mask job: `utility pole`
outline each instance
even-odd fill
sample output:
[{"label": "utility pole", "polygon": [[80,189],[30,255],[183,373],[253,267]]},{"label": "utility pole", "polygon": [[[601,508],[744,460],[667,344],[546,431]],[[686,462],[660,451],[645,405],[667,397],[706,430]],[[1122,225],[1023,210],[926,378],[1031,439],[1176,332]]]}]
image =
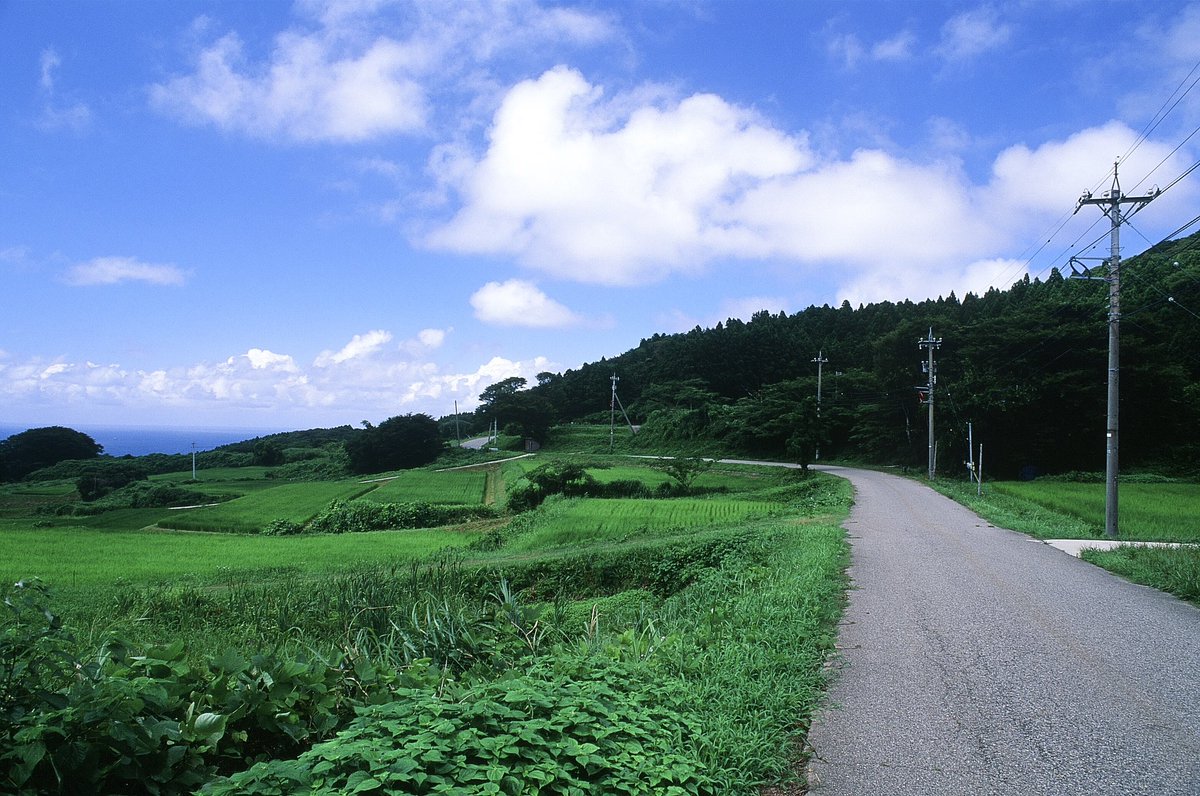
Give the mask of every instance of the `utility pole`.
[{"label": "utility pole", "polygon": [[616,386],[619,378],[615,373],[610,377],[612,388],[610,402],[610,453],[613,453],[615,442],[615,412],[617,400]]},{"label": "utility pole", "polygon": [[1114,163],[1112,186],[1105,196],[1096,198],[1088,191],[1078,201],[1075,212],[1085,205],[1098,205],[1110,220],[1110,252],[1106,280],[1109,286],[1109,341],[1107,397],[1105,535],[1113,538],[1119,535],[1117,478],[1119,471],[1119,350],[1120,300],[1120,260],[1119,229],[1122,222],[1121,205],[1134,205],[1135,210],[1156,198],[1160,192],[1157,188],[1149,194],[1135,197],[1122,195],[1118,178],[1118,163]]},{"label": "utility pole", "polygon": [[[816,400],[817,400],[818,429],[820,425],[822,390],[822,372],[823,364],[827,363],[828,359],[823,357],[823,349],[820,349],[817,357],[809,361],[818,364],[818,376]],[[819,443],[815,449],[814,460],[819,461],[820,456]]]},{"label": "utility pole", "polygon": [[941,348],[942,338],[933,338],[931,327],[926,338],[918,340],[919,348],[928,349],[928,359],[924,366],[928,376],[927,387],[928,422],[928,478],[933,481],[936,471],[936,453],[934,429],[934,390],[936,382],[934,352],[935,348]]},{"label": "utility pole", "polygon": [[192,451],[192,480],[196,482],[196,444],[194,441],[191,445]]}]

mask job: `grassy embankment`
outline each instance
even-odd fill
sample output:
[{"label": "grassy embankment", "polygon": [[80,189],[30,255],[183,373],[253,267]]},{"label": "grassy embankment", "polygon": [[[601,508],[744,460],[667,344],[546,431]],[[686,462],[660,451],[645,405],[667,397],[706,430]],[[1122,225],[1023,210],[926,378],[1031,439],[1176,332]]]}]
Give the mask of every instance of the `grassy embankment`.
[{"label": "grassy embankment", "polygon": [[[1031,482],[1000,482],[985,484],[983,497],[976,497],[974,486],[959,482],[940,481],[934,486],[995,524],[1045,539],[1101,539],[1105,522],[1105,488],[1103,483],[1081,483],[1040,480]],[[1167,542],[1200,545],[1200,485],[1180,483],[1122,483],[1119,488],[1119,509],[1121,540]],[[1200,547],[1148,547],[1124,546],[1111,551],[1087,550],[1082,558],[1138,583],[1164,590],[1200,606]]]},{"label": "grassy embankment", "polygon": [[[278,484],[246,470],[200,476],[212,494],[241,494],[222,506],[176,512],[158,509],[123,510],[87,518],[35,514],[37,504],[60,504],[71,496],[64,484],[8,487],[0,495],[0,577],[39,576],[57,586],[59,607],[85,647],[116,631],[136,645],[186,639],[191,659],[219,655],[230,646],[244,655],[272,649],[286,655],[350,656],[350,673],[432,666],[442,674],[416,688],[393,690],[354,697],[414,708],[453,698],[470,703],[528,680],[542,702],[627,678],[633,701],[616,698],[614,719],[633,728],[651,705],[661,748],[647,755],[595,735],[582,724],[564,734],[551,751],[555,770],[564,771],[563,750],[596,748],[588,777],[635,763],[637,776],[686,784],[689,793],[754,794],[762,784],[787,780],[797,771],[804,732],[823,685],[823,662],[831,650],[843,593],[846,550],[840,523],[850,502],[849,487],[840,479],[742,467],[713,468],[696,482],[707,491],[692,497],[665,499],[551,498],[540,508],[493,532],[500,519],[456,527],[352,534],[269,537],[252,533],[280,517],[303,523],[329,501],[479,503],[511,486],[544,457],[473,471],[410,471],[388,481]],[[340,720],[329,748],[313,733],[294,761],[277,763],[339,791],[337,743],[377,743],[394,750],[395,741],[362,740],[378,726]],[[623,464],[591,470],[598,482],[640,480],[652,489],[667,479],[657,469]],[[224,786],[238,793],[269,792],[281,770],[268,762]],[[509,761],[506,792],[526,792],[545,771]],[[531,759],[525,736],[511,740],[521,760]],[[166,532],[184,524],[209,532]],[[343,772],[352,782],[363,784],[362,772]],[[423,747],[415,759],[442,752]]]}]

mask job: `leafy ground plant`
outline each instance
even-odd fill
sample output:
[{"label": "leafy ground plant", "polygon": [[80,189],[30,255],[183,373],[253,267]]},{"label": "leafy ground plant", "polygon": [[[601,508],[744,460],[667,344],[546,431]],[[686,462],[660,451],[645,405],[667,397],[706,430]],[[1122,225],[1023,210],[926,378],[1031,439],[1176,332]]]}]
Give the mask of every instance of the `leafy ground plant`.
[{"label": "leafy ground plant", "polygon": [[718,793],[695,749],[701,728],[690,710],[689,694],[682,683],[663,684],[640,665],[607,661],[583,661],[573,671],[561,661],[557,665],[437,693],[426,690],[400,692],[395,702],[363,709],[347,729],[292,761],[271,761],[207,786],[202,792],[214,796],[248,796],[301,792],[386,794],[470,793],[475,794],[656,794],[694,796]]}]

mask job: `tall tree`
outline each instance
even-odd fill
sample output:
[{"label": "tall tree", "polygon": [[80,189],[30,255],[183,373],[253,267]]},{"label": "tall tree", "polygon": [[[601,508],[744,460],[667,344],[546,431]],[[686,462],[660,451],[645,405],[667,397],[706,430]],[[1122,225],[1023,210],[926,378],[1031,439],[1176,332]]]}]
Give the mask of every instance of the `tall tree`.
[{"label": "tall tree", "polygon": [[11,436],[0,443],[0,478],[7,481],[19,480],[33,471],[67,460],[98,458],[104,449],[85,433],[61,426],[53,426],[31,429]]},{"label": "tall tree", "polygon": [[426,414],[409,414],[390,418],[376,426],[370,426],[345,443],[352,470],[358,474],[417,467],[432,462],[444,448],[437,422]]}]

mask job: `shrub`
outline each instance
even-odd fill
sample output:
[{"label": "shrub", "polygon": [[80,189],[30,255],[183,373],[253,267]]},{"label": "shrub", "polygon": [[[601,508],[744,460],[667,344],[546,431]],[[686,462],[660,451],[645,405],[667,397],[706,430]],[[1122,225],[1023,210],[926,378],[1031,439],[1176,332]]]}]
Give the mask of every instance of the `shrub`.
[{"label": "shrub", "polygon": [[315,533],[346,533],[396,529],[430,528],[493,516],[495,512],[490,507],[480,506],[439,505],[421,502],[401,503],[378,503],[370,501],[334,501],[308,524],[307,531]]},{"label": "shrub", "polygon": [[294,521],[286,519],[275,519],[266,526],[260,530],[261,535],[274,536],[298,535],[304,532],[304,526]]},{"label": "shrub", "polygon": [[92,462],[85,465],[76,481],[76,488],[84,502],[93,501],[133,482],[146,480],[149,474],[146,468],[132,461],[120,460],[111,460],[104,462]]},{"label": "shrub", "polygon": [[100,498],[86,505],[63,506],[60,513],[78,515],[92,515],[118,509],[137,508],[157,508],[215,503],[228,499],[232,496],[213,495],[195,491],[170,483],[143,481],[135,481]]}]

